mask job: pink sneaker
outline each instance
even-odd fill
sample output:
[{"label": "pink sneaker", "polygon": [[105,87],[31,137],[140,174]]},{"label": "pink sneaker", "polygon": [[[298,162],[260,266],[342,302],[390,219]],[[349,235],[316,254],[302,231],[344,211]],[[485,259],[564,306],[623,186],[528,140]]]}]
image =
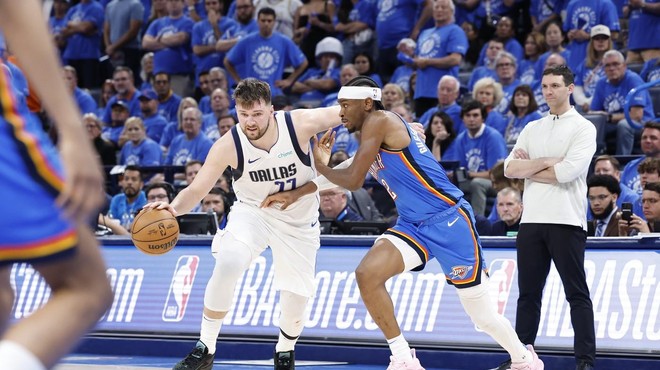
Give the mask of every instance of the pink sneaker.
[{"label": "pink sneaker", "polygon": [[421,365],[419,360],[416,357],[415,350],[411,349],[412,360],[405,361],[395,360],[393,356],[390,356],[390,363],[387,370],[425,370]]},{"label": "pink sneaker", "polygon": [[544,363],[539,358],[537,354],[536,354],[532,345],[527,345],[528,350],[532,353],[532,364],[526,363],[511,363],[511,370],[544,370]]}]

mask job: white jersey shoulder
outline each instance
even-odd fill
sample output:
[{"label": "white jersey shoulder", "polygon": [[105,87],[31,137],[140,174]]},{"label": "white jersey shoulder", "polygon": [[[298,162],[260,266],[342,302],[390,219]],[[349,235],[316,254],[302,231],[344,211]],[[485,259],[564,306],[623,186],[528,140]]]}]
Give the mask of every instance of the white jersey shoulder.
[{"label": "white jersey shoulder", "polygon": [[[271,124],[277,125],[278,139],[269,151],[255,147],[237,125],[232,130],[232,134],[236,143],[238,166],[234,180],[233,187],[238,201],[252,206],[259,207],[264,199],[271,194],[294,189],[303,185],[317,177],[311,152],[305,153],[300,147],[292,121],[288,112],[277,111]],[[303,197],[283,211],[272,208],[266,209],[267,212],[276,212],[275,216],[281,219],[290,219],[297,222],[318,217],[318,194],[312,194],[309,196]]]}]

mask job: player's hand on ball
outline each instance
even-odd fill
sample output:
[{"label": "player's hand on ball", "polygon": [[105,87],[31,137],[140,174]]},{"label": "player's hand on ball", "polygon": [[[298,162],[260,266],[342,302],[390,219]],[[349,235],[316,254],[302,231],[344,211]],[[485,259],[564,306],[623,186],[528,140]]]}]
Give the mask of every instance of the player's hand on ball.
[{"label": "player's hand on ball", "polygon": [[154,209],[165,210],[169,211],[174,217],[177,217],[178,215],[177,211],[168,203],[158,201],[156,202],[147,203],[144,207],[143,205],[143,211]]},{"label": "player's hand on ball", "polygon": [[318,140],[315,135],[313,138],[314,143],[313,148],[313,152],[316,162],[326,165],[328,164],[331,154],[331,152],[335,142],[336,132],[330,129]]}]

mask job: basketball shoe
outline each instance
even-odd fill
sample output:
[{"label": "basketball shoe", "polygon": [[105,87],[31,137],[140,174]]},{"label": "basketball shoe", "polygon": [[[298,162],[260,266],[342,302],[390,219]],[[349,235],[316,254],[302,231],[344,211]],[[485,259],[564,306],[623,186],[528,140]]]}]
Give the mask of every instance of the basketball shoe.
[{"label": "basketball shoe", "polygon": [[274,353],[274,370],[295,370],[295,361],[294,352],[292,349],[291,351],[279,352]]},{"label": "basketball shoe", "polygon": [[194,349],[181,361],[174,366],[172,370],[212,370],[214,358],[214,354],[209,354],[206,345],[200,341],[198,341]]},{"label": "basketball shoe", "polygon": [[387,370],[425,370],[421,365],[419,360],[416,357],[415,350],[411,349],[412,360],[404,361],[400,360],[396,360],[393,356],[390,356],[390,363]]},{"label": "basketball shoe", "polygon": [[511,363],[511,370],[544,370],[544,364],[539,358],[537,354],[536,354],[532,345],[527,345],[527,349],[531,352],[532,356],[532,363]]}]

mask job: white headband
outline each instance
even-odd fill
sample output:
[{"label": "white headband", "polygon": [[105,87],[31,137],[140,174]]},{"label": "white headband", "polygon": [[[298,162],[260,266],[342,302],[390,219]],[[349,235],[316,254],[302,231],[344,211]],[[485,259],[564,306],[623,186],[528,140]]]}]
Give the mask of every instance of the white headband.
[{"label": "white headband", "polygon": [[337,97],[338,100],[343,99],[363,99],[370,98],[376,101],[381,101],[381,97],[382,93],[380,88],[373,87],[357,86],[343,86],[340,90]]}]

